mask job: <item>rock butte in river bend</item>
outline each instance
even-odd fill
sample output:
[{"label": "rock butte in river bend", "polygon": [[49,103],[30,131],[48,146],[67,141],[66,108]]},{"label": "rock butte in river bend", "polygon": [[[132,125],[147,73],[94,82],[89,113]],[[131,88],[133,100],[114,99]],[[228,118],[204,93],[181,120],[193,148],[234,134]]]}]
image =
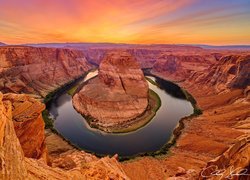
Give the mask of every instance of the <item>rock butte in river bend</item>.
[{"label": "rock butte in river bend", "polygon": [[95,124],[102,129],[109,131],[105,128],[116,126],[118,124],[123,124],[134,119],[142,114],[146,109],[148,105],[148,85],[144,77],[144,75],[138,63],[135,58],[128,53],[123,51],[117,51],[108,53],[99,66],[99,70],[98,77],[92,79],[87,82],[87,84],[82,87],[82,89],[73,96],[73,104],[76,110],[82,114],[86,116],[90,116],[96,119]]},{"label": "rock butte in river bend", "polygon": [[[250,92],[249,51],[220,51],[185,47],[180,54],[178,46],[162,46],[158,49],[152,46],[142,49],[136,49],[132,50],[140,54],[140,62],[142,66],[147,65],[152,73],[165,79],[175,81],[193,95],[199,106],[203,110],[203,114],[197,117],[189,117],[183,119],[184,127],[180,136],[177,140],[176,145],[170,148],[168,155],[155,158],[150,156],[142,157],[126,162],[119,162],[114,158],[98,158],[93,155],[78,150],[72,147],[55,134],[47,132],[44,140],[43,124],[40,118],[43,105],[36,100],[25,95],[5,94],[0,93],[0,179],[12,180],[17,179],[106,179],[131,179],[135,180],[150,179],[154,180],[183,178],[190,179],[202,179],[201,173],[203,168],[215,165],[225,170],[224,178],[228,175],[232,168],[249,168],[250,162]],[[1,62],[0,82],[5,86],[6,79],[13,87],[18,79],[25,82],[24,86],[28,89],[36,85],[39,76],[35,76],[37,81],[23,81],[22,77],[23,66],[15,65],[16,61],[25,64],[27,57],[23,56],[25,52],[33,54],[34,58],[38,56],[49,57],[49,52],[61,51],[54,48],[43,48],[47,51],[40,48],[20,47],[7,47],[0,47],[1,52],[0,56],[5,58],[8,65],[3,67]],[[24,93],[24,88],[7,88],[3,85],[0,91],[11,92]],[[49,80],[44,89],[44,95],[59,86],[51,84]],[[36,144],[25,143],[29,138],[38,140]],[[42,58],[39,66],[50,60]],[[53,82],[59,82],[60,77],[56,75]],[[34,89],[28,93],[40,94]],[[63,51],[67,54],[76,51],[71,50]],[[16,56],[15,60],[5,57]],[[221,177],[211,177],[211,179],[218,179]],[[174,68],[167,67],[171,63]],[[9,71],[20,73],[5,73]],[[72,58],[73,64],[78,65]],[[21,123],[20,128],[16,122]],[[45,84],[45,78],[41,78]],[[24,129],[27,122],[28,127]],[[72,76],[67,80],[72,80]],[[242,179],[247,178],[242,175]],[[95,48],[94,52],[99,51]]]}]

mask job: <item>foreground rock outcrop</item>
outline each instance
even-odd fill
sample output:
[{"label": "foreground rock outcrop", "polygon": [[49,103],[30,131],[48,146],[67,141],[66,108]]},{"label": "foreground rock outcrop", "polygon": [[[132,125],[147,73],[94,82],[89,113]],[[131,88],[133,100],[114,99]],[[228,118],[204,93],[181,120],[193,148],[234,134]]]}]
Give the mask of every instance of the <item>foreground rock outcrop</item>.
[{"label": "foreground rock outcrop", "polygon": [[5,93],[9,92],[18,93],[23,93],[36,94],[44,98],[47,94],[68,82],[75,79],[79,77],[93,67],[86,60],[82,52],[80,51],[66,49],[46,48],[38,48],[22,46],[4,46],[0,48],[0,91]]},{"label": "foreground rock outcrop", "polygon": [[98,77],[95,78],[88,81],[86,85],[84,85],[80,91],[74,95],[73,100],[73,104],[76,110],[82,114],[86,116],[90,116],[95,119],[94,121],[95,125],[107,131],[108,127],[116,126],[118,124],[123,124],[134,119],[142,114],[146,109],[148,105],[148,85],[141,70],[139,65],[133,56],[132,56],[126,52],[121,52],[117,51],[108,54],[104,59],[100,65]]},{"label": "foreground rock outcrop", "polygon": [[41,112],[45,109],[45,105],[38,101],[24,94],[21,95],[9,93],[3,96],[3,101],[9,101],[12,105],[12,118],[16,134],[19,140],[23,150],[25,157],[28,157],[38,159],[42,157],[46,158],[47,155],[45,142],[44,123]]},{"label": "foreground rock outcrop", "polygon": [[[249,167],[250,163],[250,136],[249,134],[241,137],[239,139],[236,143],[231,146],[228,150],[218,157],[208,162],[206,167],[201,171],[200,176],[200,177],[204,178],[223,179],[230,179],[235,178],[242,179],[246,179],[250,177],[250,171]],[[219,172],[217,177],[213,176],[217,172]]]},{"label": "foreground rock outcrop", "polygon": [[[52,167],[47,165],[46,162],[30,158],[25,157],[23,151],[22,147],[16,135],[12,118],[15,116],[12,111],[12,107],[15,102],[7,99],[9,98],[4,98],[2,93],[0,93],[0,166],[1,164],[0,173],[0,179],[8,180],[19,179],[52,179],[50,180],[59,179],[100,179],[129,179],[125,174],[121,167],[115,158],[105,158],[99,159],[95,157],[91,158],[91,155],[79,151],[65,155],[62,159],[57,159],[57,163]],[[15,98],[19,99],[23,99],[22,95],[16,95]],[[72,165],[67,165],[67,170],[64,168],[62,168],[64,163]],[[29,110],[26,109],[25,112],[29,113]]]}]

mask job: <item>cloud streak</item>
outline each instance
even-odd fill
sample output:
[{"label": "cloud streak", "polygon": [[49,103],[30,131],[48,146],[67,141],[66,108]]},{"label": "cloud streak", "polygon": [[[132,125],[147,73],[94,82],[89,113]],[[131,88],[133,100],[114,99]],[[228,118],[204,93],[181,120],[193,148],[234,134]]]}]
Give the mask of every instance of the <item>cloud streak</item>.
[{"label": "cloud streak", "polygon": [[[207,3],[206,1],[192,0],[140,0],[136,1],[120,0],[70,0],[29,0],[25,1],[13,0],[0,0],[0,41],[8,43],[26,43],[49,42],[113,42],[136,43],[197,43],[220,44],[230,43],[235,44],[245,43],[250,44],[250,27],[248,19],[250,19],[249,2],[242,0],[237,1],[225,0],[218,1],[212,0]],[[226,31],[221,38],[216,34]],[[231,29],[226,28],[231,26]]]}]

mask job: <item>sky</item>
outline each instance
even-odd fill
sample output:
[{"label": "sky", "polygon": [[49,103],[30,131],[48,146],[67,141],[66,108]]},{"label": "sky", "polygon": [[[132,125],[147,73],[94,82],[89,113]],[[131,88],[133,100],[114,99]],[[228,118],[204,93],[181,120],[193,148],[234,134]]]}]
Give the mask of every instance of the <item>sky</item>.
[{"label": "sky", "polygon": [[9,44],[39,43],[56,42],[101,42],[124,43],[157,44],[155,43],[178,44],[198,44],[225,45],[250,44],[250,0],[21,0],[0,0],[0,41]]}]

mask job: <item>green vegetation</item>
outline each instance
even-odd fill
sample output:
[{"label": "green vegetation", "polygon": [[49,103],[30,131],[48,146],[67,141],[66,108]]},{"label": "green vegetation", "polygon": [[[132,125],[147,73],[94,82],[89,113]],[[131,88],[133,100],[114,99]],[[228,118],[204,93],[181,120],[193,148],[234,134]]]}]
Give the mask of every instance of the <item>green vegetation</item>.
[{"label": "green vegetation", "polygon": [[190,101],[194,109],[193,112],[194,113],[190,116],[197,116],[202,114],[202,110],[198,107],[197,102],[194,98],[190,93],[183,89],[182,90],[182,91],[185,95],[187,100]]},{"label": "green vegetation", "polygon": [[65,88],[75,82],[79,79],[83,77],[80,77],[75,80],[72,80],[62,86],[61,86],[53,91],[47,94],[43,101],[45,104],[49,103],[56,95],[59,91]]},{"label": "green vegetation", "polygon": [[160,86],[155,82],[155,81],[148,77],[146,77],[144,78],[152,84],[158,87]]},{"label": "green vegetation", "polygon": [[[58,88],[51,92],[47,94],[43,101],[46,104],[50,102],[57,94],[58,93],[63,90],[64,90],[74,84],[77,83],[77,85],[70,89],[70,93],[72,93],[77,89],[78,83],[78,82],[86,76],[89,72],[93,71],[94,70],[91,70],[87,72],[82,75],[81,75],[75,79],[68,82]],[[76,87],[75,88],[75,89],[72,88]]]},{"label": "green vegetation", "polygon": [[192,113],[196,116],[201,115],[202,114],[202,110],[198,108],[197,109],[197,105],[195,109],[194,107],[194,112]]},{"label": "green vegetation", "polygon": [[161,105],[161,100],[158,94],[152,90],[150,88],[149,90],[149,97],[153,97],[151,98],[154,99],[156,104],[157,105],[153,106],[152,110],[155,114],[157,112]]},{"label": "green vegetation", "polygon": [[79,84],[76,84],[76,85],[72,87],[72,88],[67,91],[68,94],[72,96],[73,96],[78,87]]},{"label": "green vegetation", "polygon": [[51,129],[53,132],[54,127],[53,129],[53,122],[54,122],[53,118],[51,118],[48,110],[46,109],[42,112],[42,116],[45,123],[45,129]]}]

